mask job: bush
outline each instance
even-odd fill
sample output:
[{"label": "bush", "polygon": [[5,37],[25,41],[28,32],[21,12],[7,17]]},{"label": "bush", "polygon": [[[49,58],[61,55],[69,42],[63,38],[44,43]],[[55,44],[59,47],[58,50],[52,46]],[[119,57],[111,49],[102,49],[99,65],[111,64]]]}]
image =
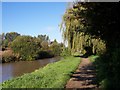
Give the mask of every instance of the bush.
[{"label": "bush", "polygon": [[14,55],[12,51],[13,50],[7,50],[3,52],[2,57],[2,63],[14,61],[18,60],[17,59]]},{"label": "bush", "polygon": [[69,49],[65,47],[64,49],[63,47],[63,50],[60,55],[63,56],[70,56],[71,55],[70,50],[67,50]]},{"label": "bush", "polygon": [[16,57],[12,55],[13,56],[8,56],[10,55],[6,56],[3,56],[2,59],[2,63],[14,61],[16,60]]},{"label": "bush", "polygon": [[50,51],[40,51],[39,53],[38,51],[38,56],[39,54],[38,58],[49,58],[54,56],[52,52]]},{"label": "bush", "polygon": [[90,57],[96,66],[97,72],[97,79],[99,80],[97,80],[100,85],[101,88],[104,88],[108,90],[112,89],[114,90],[118,90],[120,87],[120,81],[119,83],[120,77],[120,69],[119,71],[120,65],[120,59],[119,61],[120,57],[119,55],[120,53],[120,48],[115,48],[111,50],[113,51],[111,52],[110,53],[111,49],[110,51],[105,53],[106,54],[99,56],[101,57],[96,58]]},{"label": "bush", "polygon": [[38,52],[39,52],[41,47],[40,46],[39,42],[35,41],[37,40],[30,36],[19,36],[11,43],[11,47],[15,54],[19,54],[20,55],[20,59],[23,60],[35,60],[36,58],[37,56],[38,58]]},{"label": "bush", "polygon": [[62,48],[61,44],[59,44],[55,39],[51,45],[50,44],[50,49],[52,52],[54,56],[60,56],[61,52],[62,52]]}]

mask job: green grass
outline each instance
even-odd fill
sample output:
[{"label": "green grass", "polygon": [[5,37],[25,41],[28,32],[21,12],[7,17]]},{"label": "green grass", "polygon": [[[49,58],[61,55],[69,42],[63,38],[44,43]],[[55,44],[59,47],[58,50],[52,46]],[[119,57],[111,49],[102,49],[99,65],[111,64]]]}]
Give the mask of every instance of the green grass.
[{"label": "green grass", "polygon": [[96,55],[92,55],[90,56],[89,57],[89,58],[91,62],[95,62],[95,58],[96,59],[100,56]]},{"label": "green grass", "polygon": [[70,78],[70,74],[71,76],[73,71],[74,72],[77,68],[80,62],[80,58],[76,57],[67,57],[62,60],[54,63],[51,63],[47,65],[43,68],[41,68],[31,73],[26,74],[20,77],[14,78],[10,80],[8,80],[2,83],[2,87],[5,88],[64,88],[64,87],[66,83]]}]

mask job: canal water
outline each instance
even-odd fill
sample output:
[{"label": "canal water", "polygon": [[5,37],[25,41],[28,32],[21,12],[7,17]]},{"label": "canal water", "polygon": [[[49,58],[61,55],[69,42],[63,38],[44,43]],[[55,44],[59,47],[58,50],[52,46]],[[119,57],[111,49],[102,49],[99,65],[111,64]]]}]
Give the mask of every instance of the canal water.
[{"label": "canal water", "polygon": [[2,82],[9,79],[20,76],[26,73],[29,73],[35,71],[35,70],[40,68],[48,64],[48,63],[52,63],[60,60],[60,57],[53,57],[55,58],[50,58],[37,60],[33,61],[25,61],[13,62],[0,64],[0,70],[3,72],[0,72],[0,78],[1,76],[0,81],[1,82]]}]

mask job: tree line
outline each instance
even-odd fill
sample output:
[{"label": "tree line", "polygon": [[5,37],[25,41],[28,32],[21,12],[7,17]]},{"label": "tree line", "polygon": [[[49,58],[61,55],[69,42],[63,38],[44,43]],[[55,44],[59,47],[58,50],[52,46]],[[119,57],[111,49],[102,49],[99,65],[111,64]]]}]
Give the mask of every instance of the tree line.
[{"label": "tree line", "polygon": [[[74,53],[79,52],[84,54],[87,53],[87,56],[94,54],[100,55],[99,56],[99,58],[95,61],[97,72],[98,80],[98,84],[109,90],[111,88],[115,90],[116,89],[120,88],[120,82],[119,84],[120,76],[120,69],[119,71],[120,65],[120,59],[119,61],[120,55],[119,56],[120,50],[120,33],[118,28],[119,18],[119,3],[115,2],[113,3],[91,2],[93,3],[84,2],[80,2],[79,1],[72,3],[66,10],[66,12],[64,13],[61,25],[61,30],[63,33],[63,35],[64,41],[68,43],[68,48],[70,52],[70,54]],[[88,51],[86,52],[83,51]]]},{"label": "tree line", "polygon": [[[7,33],[4,33],[1,35],[0,36],[2,40],[2,42],[0,44],[1,47],[4,52],[7,52],[3,54],[2,58],[2,62],[18,61],[21,60],[25,61],[26,60],[34,60],[42,58],[47,58],[51,57],[58,56],[61,54],[63,47],[63,43],[58,43],[56,40],[56,38],[54,41],[50,41],[49,36],[45,35],[38,35],[37,37],[33,37],[28,35],[21,35],[16,32],[11,32]],[[6,51],[9,50],[9,52]]]}]

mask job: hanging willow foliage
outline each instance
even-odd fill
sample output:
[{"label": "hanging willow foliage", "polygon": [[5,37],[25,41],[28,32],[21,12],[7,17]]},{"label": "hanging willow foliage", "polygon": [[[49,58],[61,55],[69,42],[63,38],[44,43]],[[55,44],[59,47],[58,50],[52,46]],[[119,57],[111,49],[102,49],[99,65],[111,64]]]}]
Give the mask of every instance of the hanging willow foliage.
[{"label": "hanging willow foliage", "polygon": [[106,48],[105,42],[103,41],[98,37],[91,36],[90,34],[86,33],[87,29],[88,31],[90,27],[89,25],[90,21],[91,20],[86,17],[87,12],[86,14],[86,12],[88,8],[85,7],[87,6],[83,3],[75,3],[74,2],[73,7],[67,8],[65,14],[63,15],[62,22],[60,26],[61,32],[62,30],[64,42],[67,42],[68,44],[68,48],[71,52],[71,54],[74,54],[75,52],[79,52],[80,55],[80,53],[85,54],[85,49],[83,48],[87,47],[91,47],[92,49],[92,51],[95,55],[96,53],[98,54],[105,51],[105,46]]}]

